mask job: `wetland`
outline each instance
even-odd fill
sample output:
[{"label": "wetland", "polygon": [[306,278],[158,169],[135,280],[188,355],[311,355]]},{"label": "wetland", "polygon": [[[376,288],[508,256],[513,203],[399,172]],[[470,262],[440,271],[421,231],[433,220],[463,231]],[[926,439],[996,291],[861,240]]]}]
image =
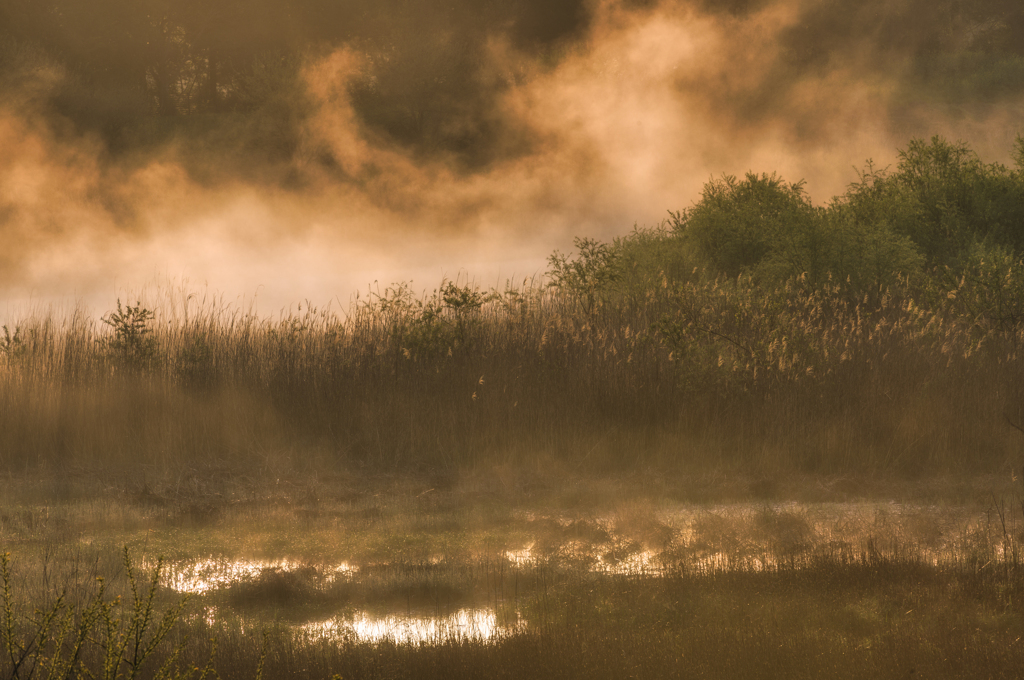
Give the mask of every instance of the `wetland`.
[{"label": "wetland", "polygon": [[548,274],[486,291],[468,280],[443,280],[431,294],[401,283],[372,290],[343,310],[309,305],[271,317],[187,289],[148,289],[97,318],[83,307],[31,309],[4,325],[0,344],[0,553],[3,557],[0,676],[15,678],[738,678],[1016,678],[1024,664],[1024,365],[1019,355],[1024,342],[1024,138],[1015,144],[1016,169],[982,163],[967,147],[937,138],[911,141],[893,172],[868,169],[846,194],[816,208],[798,184],[754,173],[710,181],[701,200],[664,223],[608,242],[579,238],[574,253],[552,253]]},{"label": "wetland", "polygon": [[[994,476],[897,484],[868,479],[803,477],[767,487],[763,479],[698,479],[647,473],[612,479],[570,473],[544,482],[501,470],[445,480],[447,487],[394,476],[294,478],[261,483],[225,475],[200,474],[186,493],[179,484],[110,487],[86,476],[55,495],[59,480],[16,479],[0,504],[0,538],[9,554],[6,596],[15,612],[45,612],[59,591],[80,618],[96,595],[95,577],[104,577],[105,600],[123,605],[152,584],[154,611],[176,611],[174,624],[144,667],[153,672],[176,653],[172,669],[184,678],[205,668],[219,677],[431,677],[436,676],[559,677],[854,677],[867,672],[879,677],[976,677],[981,663],[988,677],[1012,677],[1024,651],[1021,484]],[[39,616],[15,617],[11,643],[28,648]]]}]

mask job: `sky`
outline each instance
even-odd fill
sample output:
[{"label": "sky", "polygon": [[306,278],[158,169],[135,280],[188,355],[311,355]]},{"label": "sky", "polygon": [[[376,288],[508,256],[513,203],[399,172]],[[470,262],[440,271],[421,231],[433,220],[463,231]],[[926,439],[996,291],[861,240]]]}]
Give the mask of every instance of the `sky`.
[{"label": "sky", "polygon": [[[502,26],[480,33],[473,70],[462,74],[467,88],[486,92],[485,116],[500,123],[489,139],[498,151],[469,166],[447,151],[428,152],[382,134],[357,101],[358,86],[380,63],[354,39],[305,53],[298,74],[306,106],[289,166],[302,182],[283,182],[280,172],[224,170],[211,151],[210,172],[196,172],[196,146],[175,141],[116,156],[91,132],[70,129],[40,103],[70,78],[68,69],[52,59],[31,59],[16,83],[8,79],[0,107],[0,295],[9,312],[55,301],[77,300],[98,314],[149,289],[206,290],[272,315],[306,302],[346,309],[353,295],[408,280],[416,290],[436,289],[444,278],[475,282],[485,288],[544,273],[552,250],[569,251],[574,236],[612,239],[698,201],[703,183],[722,174],[776,172],[789,181],[802,180],[816,204],[843,192],[869,158],[879,166],[893,165],[909,138],[936,135],[968,142],[985,162],[1006,162],[1024,120],[1024,97],[1017,91],[957,104],[919,87],[920,45],[930,30],[881,16],[893,4],[913,19],[912,3],[793,1],[736,2],[737,12],[697,1],[629,2],[593,0],[572,35],[543,50],[527,50]],[[994,29],[964,20],[964,44]],[[331,157],[329,172],[317,159]]]}]

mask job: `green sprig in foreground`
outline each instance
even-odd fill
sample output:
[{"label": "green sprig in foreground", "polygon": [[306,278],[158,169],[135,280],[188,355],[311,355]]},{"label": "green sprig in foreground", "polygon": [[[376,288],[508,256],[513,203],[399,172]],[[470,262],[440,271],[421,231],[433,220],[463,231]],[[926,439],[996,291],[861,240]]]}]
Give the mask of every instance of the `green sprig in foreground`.
[{"label": "green sprig in foreground", "polygon": [[168,649],[161,646],[181,619],[188,597],[183,597],[160,614],[154,605],[164,563],[159,559],[145,590],[141,590],[129,552],[124,548],[123,563],[131,597],[127,600],[107,598],[104,579],[98,576],[94,593],[80,606],[72,602],[66,591],[60,593],[47,605],[28,616],[16,605],[12,584],[11,558],[9,553],[0,554],[0,576],[3,582],[3,611],[2,634],[4,657],[1,667],[5,677],[13,679],[100,678],[107,680],[133,679],[138,677],[185,680],[197,677],[202,680],[211,675],[215,644],[211,649],[209,661],[203,669],[181,663],[180,657],[185,645],[184,640]]}]

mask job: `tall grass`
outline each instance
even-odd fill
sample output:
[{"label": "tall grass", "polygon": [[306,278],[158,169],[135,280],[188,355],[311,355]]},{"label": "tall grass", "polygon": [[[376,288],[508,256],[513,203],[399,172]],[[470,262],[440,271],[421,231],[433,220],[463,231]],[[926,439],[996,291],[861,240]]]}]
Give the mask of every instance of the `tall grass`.
[{"label": "tall grass", "polygon": [[[1018,434],[1004,423],[1004,415],[1021,422],[1023,377],[1018,356],[1024,329],[1019,316],[992,318],[972,312],[983,297],[967,279],[929,290],[906,278],[862,296],[839,283],[810,288],[799,277],[772,288],[698,273],[686,281],[663,281],[638,295],[624,296],[604,289],[581,299],[577,289],[531,283],[490,293],[448,281],[432,295],[416,296],[407,286],[395,286],[340,311],[301,307],[294,313],[271,319],[182,292],[122,307],[98,321],[81,313],[28,315],[10,328],[0,356],[0,463],[8,470],[39,467],[173,470],[182,466],[225,465],[272,473],[286,468],[315,469],[333,465],[439,470],[544,457],[617,469],[641,463],[689,466],[722,464],[829,472],[875,470],[916,472],[995,469],[1012,462]],[[1024,278],[1024,264],[1008,262],[1005,276]]]},{"label": "tall grass", "polygon": [[659,229],[639,230],[610,244],[579,238],[575,254],[552,254],[549,277],[487,291],[462,281],[445,281],[429,295],[400,283],[356,300],[345,310],[308,307],[272,319],[187,290],[152,291],[95,319],[81,312],[29,314],[5,327],[0,343],[0,465],[6,470],[43,467],[166,471],[195,466],[241,466],[255,474],[359,466],[375,470],[447,470],[540,458],[615,470],[639,465],[728,466],[755,471],[885,471],[911,474],[993,470],[1020,463],[1018,435],[1005,421],[1024,423],[1024,374],[1018,354],[1024,337],[1024,255],[1019,227],[1024,197],[1024,159],[1016,170],[981,163],[964,144],[912,141],[893,173],[869,167],[847,193],[823,208],[812,206],[800,187],[766,174],[710,182],[700,201]]}]

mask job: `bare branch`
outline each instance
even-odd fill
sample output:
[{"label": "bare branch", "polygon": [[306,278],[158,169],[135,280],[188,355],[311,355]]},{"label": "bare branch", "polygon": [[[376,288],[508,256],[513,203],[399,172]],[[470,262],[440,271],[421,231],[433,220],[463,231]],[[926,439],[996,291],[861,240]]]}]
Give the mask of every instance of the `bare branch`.
[{"label": "bare branch", "polygon": [[1014,428],[1024,434],[1024,428],[1019,424],[1014,422],[1007,413],[1004,412],[1004,417],[1007,423]]}]

